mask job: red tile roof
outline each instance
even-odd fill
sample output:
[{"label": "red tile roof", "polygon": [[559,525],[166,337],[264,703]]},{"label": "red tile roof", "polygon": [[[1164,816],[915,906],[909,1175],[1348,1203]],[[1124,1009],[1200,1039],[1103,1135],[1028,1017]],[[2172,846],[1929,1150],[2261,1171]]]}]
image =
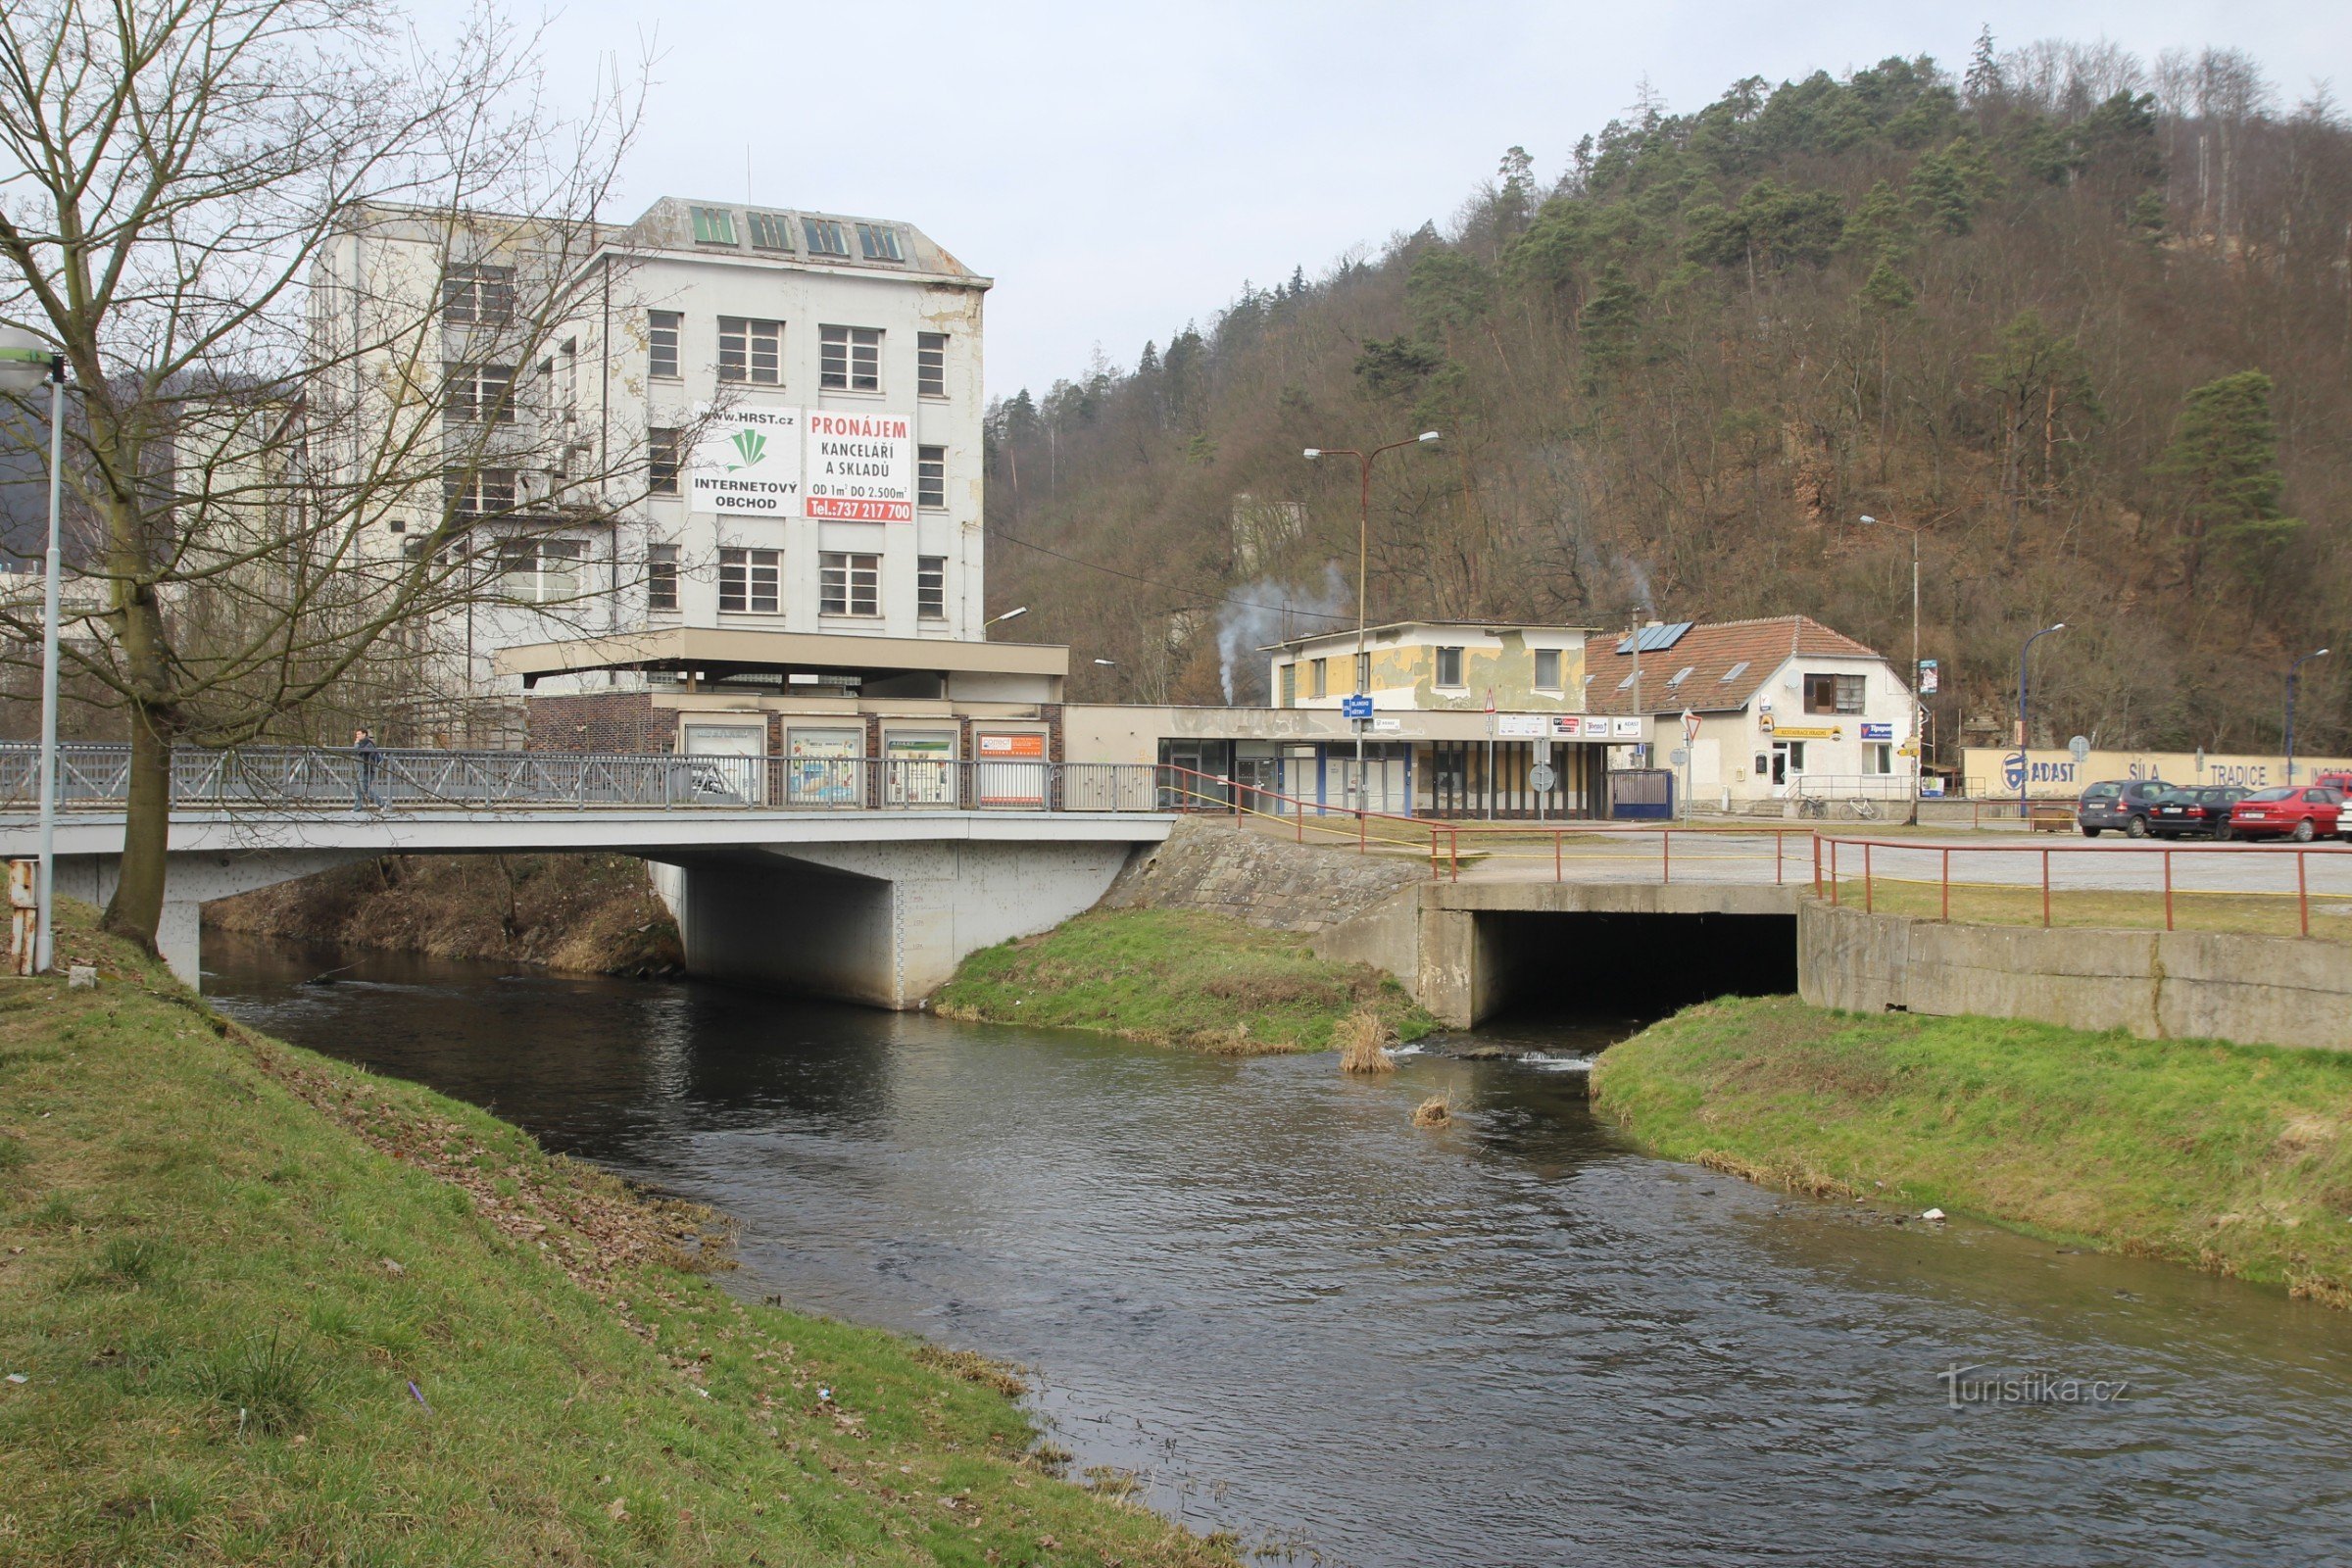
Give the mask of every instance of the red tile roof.
[{"label": "red tile roof", "polygon": [[[1641,654],[1642,708],[1651,713],[1677,711],[1686,707],[1697,711],[1737,710],[1792,656],[1882,658],[1876,651],[1807,616],[1785,616],[1694,625],[1669,648]],[[1634,691],[1620,688],[1635,662],[1631,654],[1615,651],[1626,641],[1623,634],[1589,639],[1587,712],[1631,714]],[[1688,665],[1691,672],[1676,685],[1667,684]]]}]

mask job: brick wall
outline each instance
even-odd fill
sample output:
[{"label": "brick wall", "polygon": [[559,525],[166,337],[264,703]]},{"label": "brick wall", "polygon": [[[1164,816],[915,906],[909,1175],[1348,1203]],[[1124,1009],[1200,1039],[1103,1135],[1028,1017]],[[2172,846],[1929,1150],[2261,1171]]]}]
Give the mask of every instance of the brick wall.
[{"label": "brick wall", "polygon": [[641,753],[670,751],[675,741],[677,712],[673,710],[656,710],[650,694],[614,692],[558,696],[529,696],[524,699],[527,722],[526,750],[541,751]]}]

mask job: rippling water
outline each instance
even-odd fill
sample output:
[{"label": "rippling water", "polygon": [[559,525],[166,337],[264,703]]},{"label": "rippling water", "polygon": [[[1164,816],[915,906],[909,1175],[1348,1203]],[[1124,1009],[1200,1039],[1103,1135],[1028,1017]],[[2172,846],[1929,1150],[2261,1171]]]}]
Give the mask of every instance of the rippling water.
[{"label": "rippling water", "polygon": [[[1791,1200],[1632,1152],[1592,1118],[1562,1062],[1614,1031],[1528,1023],[1493,1036],[1551,1060],[1475,1062],[1425,1051],[1383,1083],[1343,1080],[1329,1056],[1218,1060],[1063,1032],[960,1025],[703,986],[558,978],[409,956],[295,954],[207,933],[216,1000],[263,1029],[485,1104],[561,1148],[739,1217],[744,1290],[1024,1362],[1039,1375],[1038,1410],[1081,1460],[1139,1469],[1164,1512],[1314,1561],[1354,1564],[2312,1562],[2352,1559],[2352,1317],[2163,1266],[2079,1254],[1985,1228],[1892,1226],[1855,1206]],[[1954,1365],[2128,1383],[2108,1403],[1950,1406],[1942,1374]],[[1449,1090],[1457,1120],[1438,1133],[1408,1127],[1412,1104]]]}]

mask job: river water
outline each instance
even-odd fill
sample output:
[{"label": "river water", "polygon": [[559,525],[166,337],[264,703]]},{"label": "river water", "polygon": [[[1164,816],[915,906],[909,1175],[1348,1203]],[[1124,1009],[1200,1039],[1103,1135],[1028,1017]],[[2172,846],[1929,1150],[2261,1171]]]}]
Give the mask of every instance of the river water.
[{"label": "river water", "polygon": [[[1981,1226],[1896,1226],[1857,1205],[1794,1200],[1632,1152],[1592,1115],[1558,1062],[1410,1055],[1388,1082],[1343,1080],[1329,1055],[1220,1060],[1066,1032],[960,1025],[703,986],[566,978],[404,956],[308,953],[208,932],[209,992],[257,1028],[481,1103],[558,1148],[738,1217],[744,1292],[980,1350],[1034,1369],[1037,1412],[1079,1462],[1135,1468],[1161,1511],[1293,1561],[1359,1564],[1771,1563],[2164,1563],[2352,1561],[2352,1317],[2173,1267],[2081,1254]],[[1494,1036],[1558,1057],[1599,1045],[1623,1026],[1523,1020]],[[1954,1397],[1998,1375],[2123,1383],[2120,1398],[2056,1386],[2034,1401]],[[1441,1089],[1454,1097],[1450,1128],[1415,1132],[1410,1107]]]}]

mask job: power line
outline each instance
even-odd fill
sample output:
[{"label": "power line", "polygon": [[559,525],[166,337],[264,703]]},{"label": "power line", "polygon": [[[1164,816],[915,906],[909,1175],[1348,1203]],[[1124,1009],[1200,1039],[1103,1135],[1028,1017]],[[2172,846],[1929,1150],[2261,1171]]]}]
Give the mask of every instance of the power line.
[{"label": "power line", "polygon": [[[989,535],[1063,562],[1180,595],[1189,600],[1199,597],[1199,591],[1168,583],[1081,559],[1009,534],[1000,528],[992,527],[985,530]],[[1241,608],[1344,622],[1352,618],[1343,613],[1317,612],[1294,606],[1257,604],[1220,595],[1209,595],[1208,602]]]}]

